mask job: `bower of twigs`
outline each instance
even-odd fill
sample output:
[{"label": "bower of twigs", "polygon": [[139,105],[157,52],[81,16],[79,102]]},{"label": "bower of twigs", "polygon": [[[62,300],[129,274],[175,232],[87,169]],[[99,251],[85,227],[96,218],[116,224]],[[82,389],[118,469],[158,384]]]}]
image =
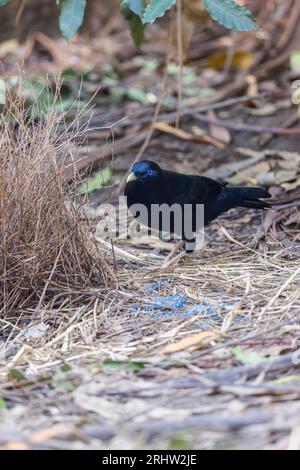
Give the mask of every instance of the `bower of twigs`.
[{"label": "bower of twigs", "polygon": [[76,135],[68,135],[67,129],[61,132],[64,116],[53,111],[45,118],[41,113],[37,121],[25,109],[23,100],[10,97],[0,122],[0,221],[1,227],[0,250],[0,277],[1,291],[0,304],[1,314],[7,314],[14,309],[19,309],[30,304],[41,307],[43,301],[51,293],[52,298],[58,291],[61,298],[77,289],[83,290],[91,286],[103,286],[109,277],[107,266],[89,236],[86,228],[74,203],[74,184],[69,184],[64,174],[64,166],[72,150],[72,140]]}]

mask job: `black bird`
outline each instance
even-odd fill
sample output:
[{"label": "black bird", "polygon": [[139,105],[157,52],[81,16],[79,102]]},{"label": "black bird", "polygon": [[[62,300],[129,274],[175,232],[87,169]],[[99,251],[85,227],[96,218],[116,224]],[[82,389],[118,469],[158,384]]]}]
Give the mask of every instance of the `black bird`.
[{"label": "black bird", "polygon": [[[192,232],[196,233],[200,228],[196,217],[196,205],[203,204],[204,210],[204,225],[207,225],[221,214],[235,207],[262,209],[271,208],[270,204],[260,199],[272,197],[265,189],[257,187],[248,187],[228,186],[207,177],[194,175],[186,175],[162,169],[158,164],[152,161],[144,160],[133,165],[132,171],[128,177],[124,192],[128,207],[136,218],[145,225],[159,230],[163,230],[163,216],[160,217],[158,222],[153,220],[151,213],[151,206],[164,204],[170,207],[174,204],[178,204],[185,213],[188,203],[192,209]],[[174,218],[171,217],[169,232],[179,234]],[[147,210],[147,215],[143,214],[133,206],[137,204],[143,204]],[[188,242],[193,242],[193,236],[186,237],[182,228],[180,236],[183,241]],[[190,243],[187,250],[187,242],[185,246],[186,251],[192,251]]]}]

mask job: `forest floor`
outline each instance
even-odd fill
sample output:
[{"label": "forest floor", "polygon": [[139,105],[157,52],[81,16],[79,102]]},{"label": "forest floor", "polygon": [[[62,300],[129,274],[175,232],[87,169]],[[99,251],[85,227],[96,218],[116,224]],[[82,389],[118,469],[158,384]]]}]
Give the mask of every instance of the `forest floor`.
[{"label": "forest floor", "polygon": [[[94,179],[110,168],[110,185],[89,193],[84,209],[96,234],[103,201],[117,203],[116,192],[135,157],[154,159],[167,168],[186,173],[201,173],[234,184],[256,184],[269,187],[274,199],[274,209],[261,214],[243,209],[233,210],[212,223],[207,230],[203,249],[164,269],[161,264],[174,245],[157,239],[148,244],[141,239],[118,239],[105,248],[117,281],[111,288],[98,287],[83,294],[91,299],[82,306],[79,302],[53,307],[49,298],[40,317],[33,320],[31,308],[1,321],[1,339],[4,352],[0,357],[0,449],[300,449],[300,284],[299,191],[300,171],[299,134],[284,132],[283,127],[298,130],[297,106],[291,102],[293,74],[286,59],[280,64],[280,74],[272,56],[265,58],[250,72],[241,67],[217,66],[210,55],[220,47],[220,34],[212,39],[210,30],[199,33],[208,40],[192,51],[201,58],[183,69],[181,133],[174,125],[177,103],[173,97],[161,104],[160,117],[155,119],[153,134],[150,127],[155,106],[159,105],[157,84],[162,80],[162,56],[158,42],[151,41],[135,59],[129,36],[123,29],[99,51],[94,40],[93,57],[99,57],[99,76],[93,77],[94,70],[82,80],[82,93],[89,96],[97,91],[95,83],[101,78],[102,89],[97,94],[87,139],[79,148],[78,171],[92,164]],[[44,67],[39,64],[38,75],[54,64],[56,47],[65,59],[85,48],[75,41],[68,50],[42,38],[43,47],[55,54]],[[178,85],[178,67],[169,68],[167,96],[175,96]],[[65,75],[66,93],[80,84],[79,71],[68,70]],[[256,59],[249,36],[242,46],[249,52],[242,57]],[[106,64],[109,49],[115,51],[114,70]],[[27,65],[30,72],[37,66],[34,58]],[[121,51],[111,46],[121,42],[126,45]],[[149,141],[142,155],[140,149],[146,137]],[[212,62],[208,68],[203,68],[203,60]],[[230,126],[221,126],[217,118]],[[207,42],[215,47],[207,50]]]}]

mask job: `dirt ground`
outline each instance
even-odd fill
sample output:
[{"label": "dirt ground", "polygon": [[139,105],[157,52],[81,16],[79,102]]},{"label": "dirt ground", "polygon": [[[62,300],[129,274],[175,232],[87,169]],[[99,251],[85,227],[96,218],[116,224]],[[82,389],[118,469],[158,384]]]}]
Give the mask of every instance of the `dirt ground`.
[{"label": "dirt ground", "polygon": [[[262,58],[251,71],[238,68],[203,68],[203,62],[212,58],[204,43],[199,46],[199,37],[215,42],[216,51],[224,30],[203,29],[193,39],[192,54],[201,58],[184,68],[180,129],[186,132],[182,135],[174,125],[177,103],[178,69],[170,70],[167,93],[171,100],[163,103],[153,129],[149,125],[159,101],[158,83],[163,73],[163,54],[159,51],[160,38],[146,43],[138,61],[132,60],[135,51],[123,27],[102,48],[113,47],[116,54],[115,71],[106,72],[107,50],[99,52],[98,78],[103,79],[86,139],[79,148],[78,170],[85,172],[92,167],[95,175],[107,165],[112,171],[110,184],[88,194],[84,207],[93,234],[97,233],[101,203],[110,200],[116,205],[122,182],[136,156],[157,161],[164,167],[187,173],[200,173],[234,184],[256,184],[268,187],[273,196],[274,208],[261,214],[244,209],[233,210],[212,223],[207,230],[203,249],[162,270],[162,263],[174,244],[156,239],[149,244],[140,239],[119,239],[105,245],[104,249],[116,279],[115,285],[78,292],[76,299],[57,305],[49,295],[38,317],[33,319],[34,305],[1,320],[0,387],[0,449],[300,449],[300,236],[299,193],[300,162],[297,106],[291,102],[292,84],[298,74],[291,70],[287,58],[277,68],[272,55]],[[94,93],[96,88],[90,76],[83,79],[83,93]],[[83,45],[74,40],[68,53],[75,56]],[[241,48],[248,44],[255,60],[257,51],[248,36]],[[75,70],[74,75],[65,80],[79,84],[79,72]],[[39,50],[32,53],[28,69],[36,66],[34,59]],[[125,37],[127,46],[120,51],[117,46]],[[54,56],[47,66],[59,68]],[[256,76],[255,94],[248,86]],[[141,146],[148,137],[148,141],[141,156]],[[238,130],[229,124],[243,125]],[[228,124],[222,127],[216,118]]]}]

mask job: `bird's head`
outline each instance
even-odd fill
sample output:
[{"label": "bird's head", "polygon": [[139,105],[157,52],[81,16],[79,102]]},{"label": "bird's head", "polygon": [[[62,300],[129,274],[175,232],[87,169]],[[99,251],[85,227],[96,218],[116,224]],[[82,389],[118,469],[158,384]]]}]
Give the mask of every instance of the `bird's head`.
[{"label": "bird's head", "polygon": [[132,166],[132,170],[127,179],[127,183],[136,182],[134,181],[139,181],[143,183],[151,183],[158,182],[162,179],[163,172],[157,163],[147,160],[146,160],[136,163]]}]

